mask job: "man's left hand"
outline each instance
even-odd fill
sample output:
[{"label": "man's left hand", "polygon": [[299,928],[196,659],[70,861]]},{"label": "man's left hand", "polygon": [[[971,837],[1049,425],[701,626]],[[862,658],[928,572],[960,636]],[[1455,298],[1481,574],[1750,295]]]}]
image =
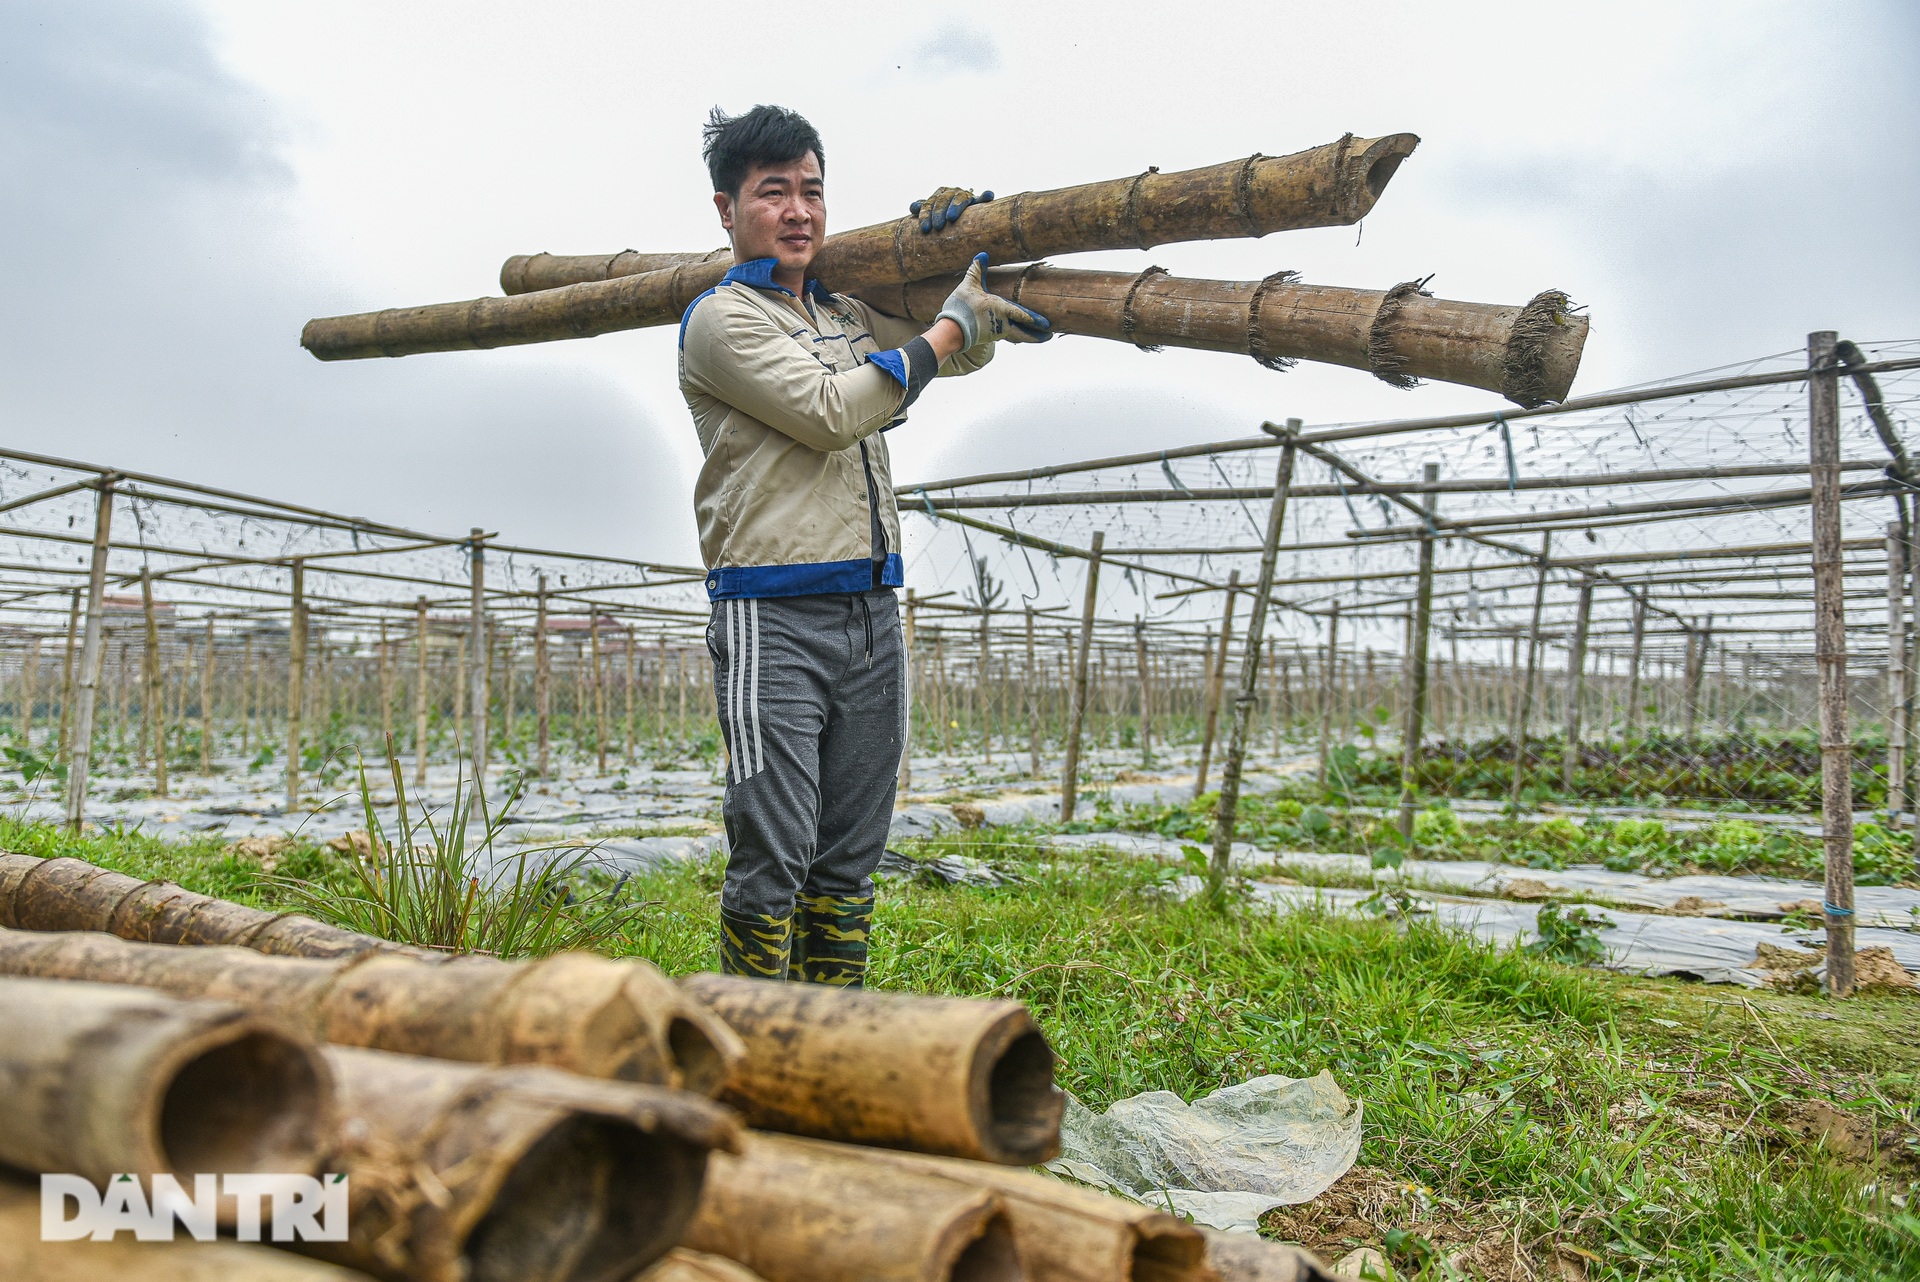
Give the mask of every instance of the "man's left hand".
[{"label": "man's left hand", "polygon": [[926,199],[913,202],[910,206],[910,215],[919,217],[921,233],[937,232],[956,222],[963,210],[973,204],[991,202],[995,194],[990,190],[976,195],[970,190],[947,186],[942,186]]}]

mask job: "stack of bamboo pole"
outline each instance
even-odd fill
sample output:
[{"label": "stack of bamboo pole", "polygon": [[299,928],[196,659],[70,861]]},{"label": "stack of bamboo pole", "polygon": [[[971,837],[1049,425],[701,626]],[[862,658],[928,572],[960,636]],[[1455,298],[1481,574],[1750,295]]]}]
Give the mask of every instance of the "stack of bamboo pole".
[{"label": "stack of bamboo pole", "polygon": [[[989,274],[989,289],[1047,317],[1054,332],[1128,342],[1148,350],[1180,347],[1245,354],[1276,370],[1302,359],[1359,368],[1401,388],[1428,378],[1496,391],[1526,408],[1566,398],[1576,372],[1589,325],[1559,290],[1544,291],[1522,306],[1502,306],[1433,299],[1418,280],[1378,290],[1305,285],[1285,270],[1253,282],[1176,278],[1157,267],[1138,273],[1083,271],[1044,266],[1049,256],[1353,224],[1368,213],[1419,139],[1409,133],[1370,139],[1352,137],[1285,157],[1259,156],[1171,174],[1152,169],[1132,177],[1016,196],[970,207],[964,218],[939,233],[921,234],[912,217],[829,236],[812,268],[823,284],[894,316],[931,322],[962,270],[982,251],[1000,268]],[[732,251],[644,253],[629,250],[612,255],[514,255],[500,271],[505,296],[309,320],[301,344],[322,360],[361,359],[570,339],[673,323],[732,266]]]},{"label": "stack of bamboo pole", "polygon": [[1055,1157],[1063,1105],[1046,1039],[1018,1003],[917,997],[701,975],[673,983],[642,964],[571,954],[528,964],[448,957],[127,877],[83,862],[0,853],[0,1024],[28,1033],[1,1046],[0,1162],[24,1172],[191,1174],[252,1169],[348,1175],[351,1227],[345,1241],[299,1245],[352,1275],[223,1242],[134,1251],[30,1240],[18,1190],[0,1175],[0,1261],[14,1278],[77,1279],[93,1259],[128,1277],[380,1278],[431,1281],[834,1282],[849,1277],[918,1282],[1205,1282],[1325,1278],[1318,1264],[1299,1251],[1205,1233],[1169,1215],[1016,1168]]}]

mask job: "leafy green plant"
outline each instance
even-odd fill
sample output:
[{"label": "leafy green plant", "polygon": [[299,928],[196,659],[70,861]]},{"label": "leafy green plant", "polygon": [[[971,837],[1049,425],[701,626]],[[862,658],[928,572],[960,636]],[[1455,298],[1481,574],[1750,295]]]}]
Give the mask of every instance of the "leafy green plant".
[{"label": "leafy green plant", "polygon": [[30,747],[22,748],[9,745],[2,749],[9,767],[19,770],[25,783],[31,784],[44,775],[50,775],[56,780],[63,782],[68,774],[66,764],[39,756]]},{"label": "leafy green plant", "polygon": [[[358,786],[371,847],[366,858],[353,860],[346,885],[276,878],[278,885],[307,912],[341,926],[401,942],[450,951],[486,953],[506,957],[537,956],[622,942],[650,904],[623,895],[625,882],[597,886],[589,893],[575,894],[592,848],[575,848],[563,857],[551,846],[500,855],[494,849],[523,790],[517,777],[497,812],[489,810],[484,790],[460,776],[450,807],[437,823],[431,811],[411,819],[399,760],[389,741],[387,759],[397,801],[397,831],[389,837],[375,810],[364,761],[360,761]],[[481,836],[469,847],[469,826],[478,810]],[[494,869],[485,881],[471,869],[488,864]]]},{"label": "leafy green plant", "polygon": [[1573,965],[1589,965],[1605,960],[1606,949],[1599,937],[1601,931],[1614,925],[1612,920],[1585,907],[1549,903],[1538,911],[1536,926],[1538,937],[1524,946],[1526,951],[1547,959]]}]

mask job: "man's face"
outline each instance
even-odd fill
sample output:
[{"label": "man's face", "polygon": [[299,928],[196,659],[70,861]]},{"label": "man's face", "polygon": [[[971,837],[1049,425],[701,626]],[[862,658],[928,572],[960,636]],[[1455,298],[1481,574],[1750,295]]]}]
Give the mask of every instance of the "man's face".
[{"label": "man's face", "polygon": [[739,261],[776,258],[778,275],[803,274],[826,237],[826,221],[823,179],[818,157],[810,151],[796,161],[750,170],[736,199],[723,192],[713,195],[723,226],[731,233],[736,257]]}]

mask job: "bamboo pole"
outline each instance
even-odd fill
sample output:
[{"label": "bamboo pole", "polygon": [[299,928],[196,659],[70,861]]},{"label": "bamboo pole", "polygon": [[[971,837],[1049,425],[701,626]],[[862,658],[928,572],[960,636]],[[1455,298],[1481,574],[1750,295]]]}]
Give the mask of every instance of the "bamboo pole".
[{"label": "bamboo pole", "polygon": [[1592,611],[1594,584],[1590,577],[1583,577],[1579,589],[1574,630],[1569,652],[1567,686],[1567,705],[1565,711],[1565,741],[1563,750],[1562,789],[1570,795],[1574,792],[1579,763],[1582,727],[1582,704],[1585,696],[1588,637]]},{"label": "bamboo pole", "polygon": [[[1,855],[0,878],[18,879],[11,910],[0,890],[0,923],[23,928],[0,930],[0,972],[24,977],[135,984],[179,998],[216,998],[271,1017],[317,1041],[476,1063],[541,1064],[591,1077],[648,1083],[712,1093],[726,1081],[744,1052],[739,1039],[710,1011],[645,962],[567,952],[535,962],[509,962],[402,947],[184,892],[161,883],[144,883],[71,860],[48,861],[21,874],[21,856]],[[77,883],[78,897],[47,903],[48,893]]]},{"label": "bamboo pole", "polygon": [[770,1282],[1021,1282],[1025,1276],[1002,1200],[987,1189],[874,1160],[864,1148],[752,1132],[739,1155],[714,1154],[697,1214],[682,1240],[689,1249],[729,1257]]},{"label": "bamboo pole", "polygon": [[28,638],[22,660],[22,666],[17,699],[18,732],[23,748],[31,750],[35,704],[37,697],[36,687],[40,660],[41,636],[34,634]]},{"label": "bamboo pole", "polygon": [[1208,655],[1203,730],[1196,776],[1194,796],[1198,797],[1206,791],[1206,785],[1224,689],[1225,671],[1232,638],[1233,618],[1238,596],[1239,570],[1230,573],[1225,599],[1218,650]]},{"label": "bamboo pole", "polygon": [[1625,725],[1626,737],[1632,738],[1638,727],[1641,710],[1641,693],[1645,631],[1648,612],[1644,595],[1636,592],[1632,597],[1632,636],[1629,661],[1629,683]]},{"label": "bamboo pole", "polygon": [[203,774],[211,773],[214,730],[215,621],[215,616],[210,612],[205,619],[204,653],[202,659],[200,690],[201,718],[200,769]]},{"label": "bamboo pole", "polygon": [[1089,548],[1082,619],[1073,675],[1062,778],[1061,822],[1071,822],[1076,808],[1080,751],[1086,713],[1088,676],[1096,608],[1100,563],[1104,545],[1104,531],[1095,531]]},{"label": "bamboo pole", "polygon": [[[1430,489],[1423,497],[1422,509],[1427,519],[1419,544],[1415,610],[1409,615],[1410,643],[1408,648],[1409,689],[1404,712],[1398,824],[1405,852],[1413,854],[1415,795],[1420,754],[1426,729],[1429,682],[1429,651],[1431,635],[1435,545],[1433,518],[1437,515],[1438,494]],[[1438,482],[1440,469],[1437,463],[1423,464],[1423,482],[1430,487]]]},{"label": "bamboo pole", "polygon": [[1024,610],[1025,663],[1023,681],[1027,694],[1029,766],[1029,777],[1039,779],[1041,772],[1041,747],[1043,712],[1043,692],[1040,686],[1040,670],[1036,664],[1035,645],[1035,610],[1029,603]]},{"label": "bamboo pole", "polygon": [[455,637],[451,697],[454,747],[456,762],[463,750],[471,747],[466,735],[467,696],[470,684],[468,677],[468,634],[463,634]]},{"label": "bamboo pole", "polygon": [[1144,623],[1136,618],[1134,629],[1136,669],[1140,715],[1140,739],[1142,768],[1152,767],[1153,762],[1151,746],[1152,728],[1152,684],[1150,666],[1148,662]]},{"label": "bamboo pole", "polygon": [[629,766],[636,764],[636,688],[638,676],[635,627],[628,623],[625,627],[625,760]]},{"label": "bamboo pole", "polygon": [[393,713],[394,677],[387,619],[382,617],[379,624],[378,657],[377,663],[378,691],[381,712],[382,742],[390,744],[394,736],[394,717]]},{"label": "bamboo pole", "polygon": [[[1254,157],[1167,175],[1150,170],[1137,176],[1015,196],[972,207],[967,226],[925,236],[911,217],[839,234],[826,240],[812,268],[829,288],[841,292],[965,271],[976,252],[986,252],[995,263],[1028,262],[1069,253],[1109,249],[1142,249],[1170,242],[1252,236],[1310,226],[1349,225],[1364,216],[1418,140],[1408,133],[1376,139],[1344,139],[1284,158]],[[730,266],[730,256],[710,255],[644,274],[605,278],[618,254],[569,262],[542,255],[530,261],[510,259],[501,272],[503,288],[585,281],[516,295],[309,320],[301,344],[323,360],[477,348],[588,335],[676,322],[695,297],[716,285]]]},{"label": "bamboo pole", "polygon": [[304,594],[304,559],[296,558],[291,561],[291,603],[289,633],[287,720],[286,810],[289,815],[298,810],[300,779],[302,764],[302,725],[305,700],[305,676],[308,622]]},{"label": "bamboo pole", "polygon": [[348,1239],[303,1248],[325,1258],[414,1282],[517,1282],[521,1279],[627,1279],[670,1249],[683,1234],[697,1209],[709,1151],[739,1147],[739,1130],[726,1111],[698,1097],[641,1084],[600,1082],[547,1068],[486,1066],[332,1046],[324,1054],[339,1084],[344,1125],[328,1167],[349,1179]]},{"label": "bamboo pole", "polygon": [[77,649],[80,612],[81,589],[75,588],[70,590],[70,604],[65,648],[62,661],[61,709],[58,733],[57,751],[63,759],[68,754],[70,729],[74,699],[74,668]]},{"label": "bamboo pole", "polygon": [[1543,533],[1528,633],[1525,672],[1513,718],[1511,735],[1514,756],[1508,808],[1518,816],[1527,757],[1526,741],[1532,718],[1534,689],[1541,658],[1541,623],[1547,581],[1551,565],[1551,533]]},{"label": "bamboo pole", "polygon": [[543,573],[538,578],[536,598],[535,649],[535,681],[537,776],[543,780],[550,777],[551,679],[547,579]]},{"label": "bamboo pole", "polygon": [[1338,662],[1338,628],[1341,605],[1339,598],[1335,598],[1331,604],[1328,620],[1328,634],[1326,654],[1321,676],[1320,722],[1318,751],[1317,786],[1324,791],[1327,785],[1330,760],[1330,745]]},{"label": "bamboo pole", "polygon": [[1887,525],[1887,634],[1888,654],[1884,697],[1887,727],[1887,807],[1893,825],[1897,828],[1909,807],[1906,792],[1906,722],[1901,713],[1906,701],[1905,684],[1906,629],[1905,562],[1907,535],[1899,521]]},{"label": "bamboo pole", "polygon": [[[0,1161],[27,1172],[76,1174],[100,1185],[122,1176],[317,1172],[334,1115],[334,1084],[326,1066],[308,1043],[227,1002],[181,1000],[122,985],[0,978],[0,1023],[9,1034],[0,1046],[0,1076],[8,1085],[0,1104]],[[220,1219],[230,1225],[235,1202],[223,1195]]]},{"label": "bamboo pole", "polygon": [[1809,334],[1809,433],[1812,490],[1812,565],[1815,595],[1816,659],[1819,677],[1823,829],[1825,852],[1824,920],[1826,928],[1826,987],[1832,997],[1851,997],[1854,986],[1854,883],[1852,849],[1852,747],[1848,723],[1843,566],[1839,460],[1840,452],[1835,333],[1824,331]]},{"label": "bamboo pole", "polygon": [[[1297,453],[1290,441],[1282,446],[1258,577],[1249,616],[1240,676],[1216,816],[1212,854],[1209,866],[1209,891],[1216,904],[1223,904],[1245,756],[1253,709],[1258,701],[1257,689],[1265,624],[1270,606],[1278,545],[1285,519],[1288,490]],[[1226,653],[1225,634],[1231,623],[1230,609],[1223,631],[1222,655]],[[1302,422],[1291,418],[1288,429],[1298,431]],[[1238,594],[1228,592],[1229,603]]]},{"label": "bamboo pole", "polygon": [[417,598],[415,613],[416,676],[414,694],[414,753],[415,759],[414,782],[417,789],[426,786],[428,765],[429,699],[429,626],[427,598],[423,595]]},{"label": "bamboo pole", "polygon": [[470,529],[470,652],[473,664],[469,697],[473,734],[470,750],[473,776],[477,787],[484,787],[489,751],[488,732],[489,712],[487,695],[488,635],[484,596],[486,535],[480,527]]},{"label": "bamboo pole", "polygon": [[[991,638],[991,608],[986,599],[983,582],[978,633],[979,643],[977,666],[977,679],[974,703],[978,710],[983,744],[983,763],[990,767],[992,760]],[[977,567],[977,572],[984,576],[984,567]]]},{"label": "bamboo pole", "polygon": [[151,746],[154,753],[156,795],[163,798],[169,794],[167,750],[167,730],[168,712],[151,572],[150,568],[142,567],[141,585],[145,635],[146,702]]},{"label": "bamboo pole", "polygon": [[591,678],[595,725],[597,772],[603,776],[606,772],[608,740],[605,677],[598,615],[589,614],[589,625],[592,669]]},{"label": "bamboo pole", "polygon": [[[96,492],[95,529],[91,548],[85,633],[81,651],[72,740],[68,746],[67,823],[70,831],[78,833],[83,823],[92,746],[95,706],[104,650],[104,588],[108,560],[115,475],[103,475]],[[71,655],[71,624],[69,650]]]},{"label": "bamboo pole", "polygon": [[933,997],[748,979],[706,973],[685,976],[680,985],[740,1036],[746,1052],[719,1098],[739,1108],[748,1125],[857,1143],[884,1145],[1013,1165],[1031,1165],[1057,1156],[1065,1096],[1054,1084],[1054,1054],[1024,1005],[1015,1002]]},{"label": "bamboo pole", "polygon": [[241,750],[243,755],[250,753],[254,714],[254,689],[253,635],[250,631],[243,635],[243,654],[241,684]]}]

